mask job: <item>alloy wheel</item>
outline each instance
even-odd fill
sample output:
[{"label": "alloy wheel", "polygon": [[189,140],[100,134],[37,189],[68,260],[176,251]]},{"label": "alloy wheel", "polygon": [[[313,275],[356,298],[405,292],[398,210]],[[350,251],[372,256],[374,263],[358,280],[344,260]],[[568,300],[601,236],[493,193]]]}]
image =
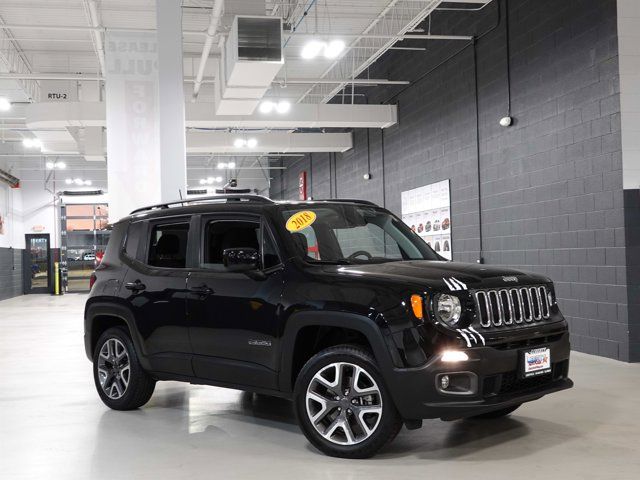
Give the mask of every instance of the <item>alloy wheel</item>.
[{"label": "alloy wheel", "polygon": [[319,434],[327,440],[335,444],[344,445],[352,445],[357,444],[369,438],[376,430],[382,417],[383,407],[380,389],[371,375],[363,368],[352,363],[339,362],[327,365],[317,372],[308,385],[305,402],[308,419]]},{"label": "alloy wheel", "polygon": [[100,349],[98,365],[98,376],[100,385],[104,393],[110,398],[115,400],[120,398],[126,393],[130,378],[130,360],[125,346],[121,341],[116,338],[108,338]]}]

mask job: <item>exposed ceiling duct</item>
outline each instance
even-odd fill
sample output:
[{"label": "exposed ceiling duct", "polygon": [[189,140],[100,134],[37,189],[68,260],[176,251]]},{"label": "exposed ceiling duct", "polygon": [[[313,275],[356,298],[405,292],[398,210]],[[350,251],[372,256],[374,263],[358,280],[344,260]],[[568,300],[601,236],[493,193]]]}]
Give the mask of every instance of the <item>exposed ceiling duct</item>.
[{"label": "exposed ceiling duct", "polygon": [[[201,128],[375,128],[386,128],[397,123],[397,105],[293,104],[286,115],[268,114],[257,111],[250,115],[213,115],[214,104],[208,102],[186,103],[186,126]],[[64,129],[72,127],[106,127],[106,110],[104,102],[65,102],[63,103],[38,103],[27,105],[25,109],[26,127],[33,130],[44,129]]]}]

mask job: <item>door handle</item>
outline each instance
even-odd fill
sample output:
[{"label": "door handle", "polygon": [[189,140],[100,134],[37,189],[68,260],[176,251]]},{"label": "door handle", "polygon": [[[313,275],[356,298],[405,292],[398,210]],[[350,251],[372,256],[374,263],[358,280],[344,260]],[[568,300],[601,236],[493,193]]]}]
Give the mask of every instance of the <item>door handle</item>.
[{"label": "door handle", "polygon": [[131,291],[136,292],[140,292],[145,290],[146,289],[146,285],[142,284],[140,280],[135,280],[137,281],[125,283],[125,288]]},{"label": "door handle", "polygon": [[189,291],[196,293],[203,296],[210,295],[214,293],[214,290],[209,287],[205,284],[201,284],[203,285],[196,286],[189,288]]}]

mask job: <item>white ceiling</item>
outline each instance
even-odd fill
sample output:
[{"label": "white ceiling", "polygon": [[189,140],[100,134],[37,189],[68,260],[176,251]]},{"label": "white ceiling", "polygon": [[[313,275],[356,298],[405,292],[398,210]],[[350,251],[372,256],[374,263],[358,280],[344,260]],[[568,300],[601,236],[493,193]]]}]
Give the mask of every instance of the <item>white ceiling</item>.
[{"label": "white ceiling", "polygon": [[[277,77],[284,85],[274,85],[266,95],[286,99],[292,102],[321,103],[327,100],[327,95],[339,85],[291,84],[290,80],[347,79],[358,74],[375,49],[387,47],[390,39],[373,44],[357,37],[367,31],[395,35],[407,30],[402,27],[413,26],[442,0],[297,0],[265,0],[263,14],[281,16],[285,25],[295,25],[296,31],[286,38],[285,65]],[[17,71],[48,74],[71,74],[100,75],[100,66],[92,32],[85,28],[90,25],[90,13],[85,0],[0,0],[0,25],[10,26],[0,30],[0,72]],[[0,118],[0,164],[22,174],[26,181],[43,181],[45,158],[23,157],[6,157],[7,153],[19,153],[21,137],[33,135],[24,126],[24,108],[14,104],[14,109]],[[183,0],[182,17],[185,76],[195,76],[203,48],[214,0]],[[100,26],[107,28],[155,29],[155,0],[95,0]],[[309,39],[309,33],[328,40],[343,37],[348,48],[340,59],[332,60],[321,58],[306,60],[300,57],[301,48]],[[99,186],[106,189],[106,164],[97,162],[87,162],[83,157],[64,157],[69,169],[57,175],[90,178]],[[217,157],[188,157],[188,179],[190,187],[199,187],[198,179],[216,174]],[[14,102],[27,102],[29,87],[37,86],[37,80],[24,81],[0,79],[0,95]],[[239,177],[257,178],[256,185],[263,186],[270,173],[257,170],[238,170]],[[211,102],[213,97],[212,83],[204,83],[197,102]],[[236,157],[238,167],[259,168],[257,157]],[[228,7],[233,1],[233,9],[248,3],[255,4],[257,0],[226,0]],[[228,33],[228,17],[217,31],[222,35]],[[66,27],[70,29],[43,29],[37,25]],[[211,76],[213,71],[211,59],[204,76]],[[215,40],[210,57],[219,55]],[[188,82],[185,86],[188,99],[193,88]],[[351,46],[360,54],[349,56]]]}]

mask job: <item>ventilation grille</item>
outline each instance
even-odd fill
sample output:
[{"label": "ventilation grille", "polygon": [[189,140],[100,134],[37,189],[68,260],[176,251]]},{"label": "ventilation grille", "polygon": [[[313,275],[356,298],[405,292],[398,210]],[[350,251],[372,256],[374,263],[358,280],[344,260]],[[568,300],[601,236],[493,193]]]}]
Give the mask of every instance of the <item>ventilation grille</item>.
[{"label": "ventilation grille", "polygon": [[480,325],[485,328],[507,326],[533,323],[549,319],[551,311],[551,301],[547,287],[543,286],[529,286],[516,288],[489,290],[480,290],[473,292],[473,296]]}]

